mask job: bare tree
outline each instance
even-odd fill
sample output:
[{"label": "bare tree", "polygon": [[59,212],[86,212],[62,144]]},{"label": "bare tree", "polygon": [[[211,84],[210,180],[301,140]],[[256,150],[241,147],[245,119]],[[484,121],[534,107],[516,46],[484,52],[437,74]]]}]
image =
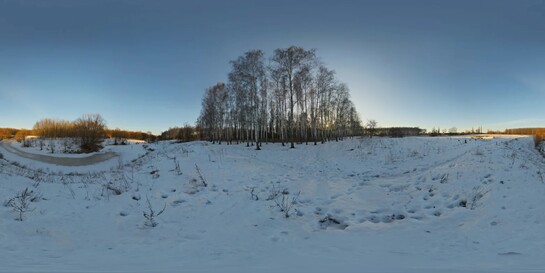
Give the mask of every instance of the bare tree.
[{"label": "bare tree", "polygon": [[294,143],[295,138],[294,123],[294,115],[296,88],[295,90],[294,81],[295,75],[307,67],[310,66],[315,59],[315,50],[305,50],[304,48],[293,46],[288,47],[290,48],[275,49],[272,59],[273,64],[271,69],[276,73],[278,73],[287,79],[287,86],[285,86],[287,90],[289,106],[288,119],[288,130],[291,148],[295,148]]},{"label": "bare tree", "polygon": [[318,72],[316,81],[318,109],[318,121],[321,133],[321,139],[322,143],[330,137],[330,131],[332,128],[332,113],[334,93],[336,86],[335,71],[329,69],[322,65],[318,68]]},{"label": "bare tree", "polygon": [[352,105],[350,109],[349,114],[350,132],[351,130],[350,135],[354,136],[357,135],[361,135],[362,130],[361,121],[358,113],[355,107],[352,102]]},{"label": "bare tree", "polygon": [[80,147],[82,151],[87,152],[91,152],[99,150],[100,148],[99,144],[101,140],[105,135],[106,123],[100,114],[87,114],[75,121],[75,129],[77,136],[80,140]]},{"label": "bare tree", "polygon": [[266,114],[267,90],[267,79],[264,61],[264,53],[260,50],[252,50],[247,52],[236,60],[231,61],[232,70],[229,74],[230,85],[235,96],[239,110],[240,123],[245,127],[247,139],[247,145],[248,147],[251,133],[253,131],[253,139],[256,144],[256,149],[260,151],[260,132],[265,126],[266,118],[262,115]]},{"label": "bare tree", "polygon": [[340,83],[336,89],[335,96],[334,107],[335,105],[334,112],[335,119],[334,121],[335,133],[335,137],[336,141],[343,138],[346,134],[346,130],[348,126],[348,121],[349,113],[351,105],[350,96],[348,88],[346,84]]},{"label": "bare tree", "polygon": [[369,136],[371,139],[375,132],[377,126],[377,122],[373,119],[369,119],[367,122],[366,126],[368,131]]},{"label": "bare tree", "polygon": [[287,139],[286,132],[286,125],[287,121],[286,112],[286,100],[287,96],[286,79],[279,70],[271,70],[270,76],[271,76],[272,97],[271,102],[271,118],[270,125],[276,133],[282,144],[283,147]]},{"label": "bare tree", "polygon": [[226,87],[224,83],[219,83],[207,89],[203,98],[201,113],[198,122],[206,131],[211,142],[217,141],[220,143],[223,136],[223,129],[227,110],[225,108],[225,102],[228,98],[228,95]]}]

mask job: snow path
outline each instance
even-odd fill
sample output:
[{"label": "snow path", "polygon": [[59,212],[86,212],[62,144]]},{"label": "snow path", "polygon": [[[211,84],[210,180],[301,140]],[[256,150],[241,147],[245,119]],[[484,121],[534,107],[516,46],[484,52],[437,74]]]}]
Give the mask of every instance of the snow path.
[{"label": "snow path", "polygon": [[66,166],[82,166],[91,165],[105,161],[118,156],[115,152],[110,152],[99,154],[94,154],[90,156],[82,158],[77,158],[59,157],[49,156],[37,154],[28,153],[24,151],[19,150],[12,146],[9,141],[2,141],[0,146],[6,151],[21,157],[38,161],[45,163]]}]

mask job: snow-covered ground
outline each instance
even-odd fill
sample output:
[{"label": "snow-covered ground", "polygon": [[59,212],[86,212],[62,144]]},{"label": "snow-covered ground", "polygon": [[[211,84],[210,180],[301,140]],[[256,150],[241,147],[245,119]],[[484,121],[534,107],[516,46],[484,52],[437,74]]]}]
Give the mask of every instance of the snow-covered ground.
[{"label": "snow-covered ground", "polygon": [[[205,142],[176,144],[168,142],[140,145],[106,146],[120,156],[98,164],[82,167],[61,167],[20,158],[0,148],[0,201],[8,200],[27,187],[38,197],[29,206],[35,210],[24,214],[23,221],[15,221],[18,215],[8,206],[0,206],[0,271],[5,272],[181,272],[541,272],[545,271],[545,160],[534,148],[532,139],[524,137],[497,137],[489,139],[419,137],[398,139],[382,138],[352,139],[320,145],[299,145],[294,150],[277,144],[265,144],[260,152],[242,145],[215,145]],[[158,225],[152,228],[142,213],[149,212],[147,199],[156,213],[165,209],[155,220]],[[277,204],[283,204],[282,197],[287,205],[292,205],[286,219]]]}]

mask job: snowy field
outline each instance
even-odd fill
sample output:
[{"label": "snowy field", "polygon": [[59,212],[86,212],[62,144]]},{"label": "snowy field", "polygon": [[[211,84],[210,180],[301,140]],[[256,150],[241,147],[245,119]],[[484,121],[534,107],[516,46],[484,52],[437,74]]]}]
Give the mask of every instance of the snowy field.
[{"label": "snowy field", "polygon": [[[295,150],[276,144],[264,144],[261,151],[241,145],[214,145],[209,142],[140,144],[105,147],[104,151],[117,153],[116,157],[95,165],[74,167],[58,166],[19,157],[0,147],[0,239],[0,272],[545,272],[545,161],[535,149],[531,137],[498,137],[485,139],[457,138],[374,138],[352,139],[320,145],[298,145]],[[20,221],[8,201],[26,188],[32,191],[29,208]],[[142,213],[150,213],[148,201],[155,213],[164,212],[149,222]]]}]

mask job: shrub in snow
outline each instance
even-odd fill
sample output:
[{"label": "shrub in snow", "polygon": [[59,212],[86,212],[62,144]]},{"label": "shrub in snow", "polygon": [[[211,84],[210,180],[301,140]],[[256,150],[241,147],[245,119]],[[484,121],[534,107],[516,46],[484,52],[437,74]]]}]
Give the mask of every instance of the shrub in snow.
[{"label": "shrub in snow", "polygon": [[173,160],[174,165],[174,169],[173,170],[177,175],[181,175],[182,173],[179,162],[175,156],[173,157],[165,156],[169,159]]},{"label": "shrub in snow", "polygon": [[475,209],[478,205],[478,201],[484,197],[488,192],[488,191],[479,186],[477,186],[473,188],[473,189],[471,197],[471,203],[470,208],[471,210]]},{"label": "shrub in snow", "polygon": [[14,212],[18,213],[18,218],[15,219],[22,222],[24,213],[34,211],[35,208],[30,207],[30,203],[38,200],[40,195],[36,195],[31,189],[26,188],[20,192],[14,197],[10,199],[5,202],[5,206],[13,208]]},{"label": "shrub in snow", "polygon": [[[258,193],[256,191],[256,187],[254,186],[246,186],[245,185],[244,190],[249,192],[252,200],[258,201],[259,199]],[[223,192],[227,193],[228,191],[225,189],[223,189]],[[272,200],[271,198],[270,200]]]},{"label": "shrub in snow", "polygon": [[46,177],[45,173],[43,171],[39,170],[33,170],[28,177],[29,178],[33,180],[34,180],[33,187],[37,188],[41,182],[45,181]]},{"label": "shrub in snow", "polygon": [[106,196],[108,199],[112,194],[115,195],[120,195],[125,192],[126,192],[130,189],[130,185],[126,177],[123,173],[113,173],[112,175],[112,179],[106,183],[102,185],[103,187],[101,196]]},{"label": "shrub in snow", "polygon": [[469,198],[467,200],[465,199],[460,200],[459,204],[457,204],[461,207],[470,208],[468,209],[473,210],[478,207],[480,199],[482,199],[488,192],[489,191],[484,189],[480,186],[476,186],[471,190],[473,191],[469,194]]},{"label": "shrub in snow", "polygon": [[118,188],[110,182],[110,183],[104,185],[104,188],[109,191],[110,191],[115,195],[120,195],[122,194],[122,190]]},{"label": "shrub in snow", "polygon": [[274,201],[275,205],[279,208],[281,212],[283,212],[285,217],[289,219],[290,213],[298,201],[297,201],[300,195],[300,191],[294,196],[290,198],[288,189],[282,189],[284,190],[277,189],[273,184],[269,197],[266,199]]},{"label": "shrub in snow", "polygon": [[146,226],[151,227],[155,227],[159,224],[155,221],[155,218],[159,216],[164,212],[166,208],[166,203],[163,208],[163,209],[157,212],[154,210],[147,196],[146,195],[146,199],[148,207],[147,208],[148,210],[143,212],[143,215],[146,220],[144,224]]}]

